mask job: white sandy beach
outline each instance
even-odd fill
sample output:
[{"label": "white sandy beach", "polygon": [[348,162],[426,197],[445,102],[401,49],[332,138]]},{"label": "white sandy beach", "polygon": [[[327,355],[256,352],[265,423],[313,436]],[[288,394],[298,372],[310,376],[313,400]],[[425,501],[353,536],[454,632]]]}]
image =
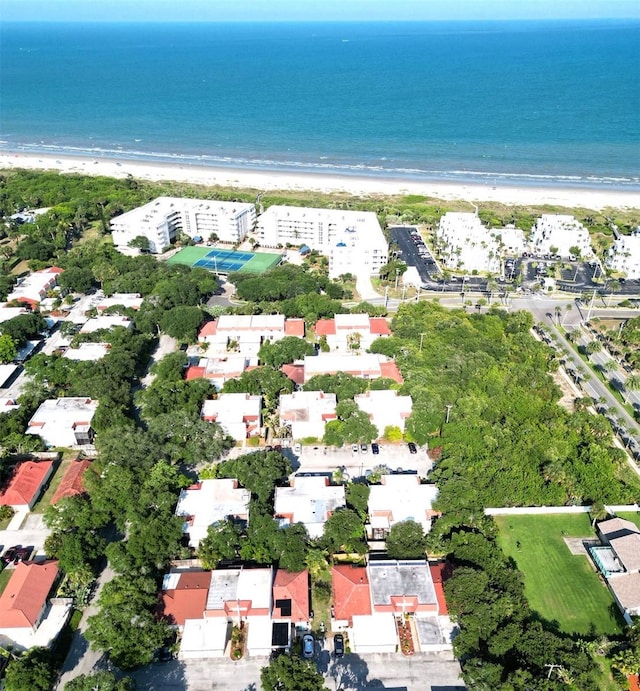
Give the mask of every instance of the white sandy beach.
[{"label": "white sandy beach", "polygon": [[443,182],[344,176],[210,167],[185,164],[153,163],[125,159],[60,156],[25,153],[0,153],[0,169],[31,169],[56,170],[66,173],[78,173],[123,178],[130,175],[137,179],[157,181],[166,180],[213,186],[249,188],[261,191],[288,190],[305,190],[323,192],[340,192],[361,196],[416,194],[443,200],[463,200],[471,202],[497,202],[509,205],[551,205],[598,210],[606,208],[640,208],[640,192],[571,187],[518,187],[506,185],[459,184]]}]

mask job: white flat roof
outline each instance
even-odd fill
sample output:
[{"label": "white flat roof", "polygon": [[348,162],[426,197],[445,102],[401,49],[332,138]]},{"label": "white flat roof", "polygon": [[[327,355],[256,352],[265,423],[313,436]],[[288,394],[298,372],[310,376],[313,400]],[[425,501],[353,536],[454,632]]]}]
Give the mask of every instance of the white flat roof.
[{"label": "white flat roof", "polygon": [[357,652],[359,648],[370,648],[380,647],[385,649],[398,644],[398,640],[394,617],[393,613],[374,613],[370,615],[353,615],[351,633],[352,637],[353,649]]},{"label": "white flat roof", "polygon": [[181,637],[180,656],[191,657],[223,656],[226,646],[229,625],[225,617],[211,617],[199,619],[186,619]]},{"label": "white flat roof", "polygon": [[131,328],[132,322],[129,318],[121,315],[103,315],[90,319],[80,328],[80,333],[91,333],[103,329],[109,330],[115,327],[119,326],[127,328]]},{"label": "white flat roof", "polygon": [[77,361],[95,361],[101,359],[107,355],[109,351],[108,343],[82,343],[76,348],[68,348],[63,355],[65,358]]},{"label": "white flat roof", "polygon": [[0,366],[0,388],[3,387],[6,382],[15,372],[18,368],[18,365],[12,364],[5,364]]}]

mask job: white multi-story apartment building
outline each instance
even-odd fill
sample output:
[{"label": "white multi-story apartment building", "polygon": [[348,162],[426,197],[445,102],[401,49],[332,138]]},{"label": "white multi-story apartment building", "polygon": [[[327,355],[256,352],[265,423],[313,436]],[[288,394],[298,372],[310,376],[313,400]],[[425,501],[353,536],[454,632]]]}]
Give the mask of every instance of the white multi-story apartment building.
[{"label": "white multi-story apartment building", "polygon": [[288,244],[298,246],[305,245],[329,257],[329,276],[334,278],[347,273],[368,276],[377,273],[388,261],[388,245],[376,216],[373,212],[351,211],[283,206],[274,205],[258,218],[257,235],[261,246],[274,247]]},{"label": "white multi-story apartment building", "polygon": [[581,258],[589,258],[593,256],[593,251],[588,230],[576,219],[572,215],[550,214],[543,214],[536,222],[532,229],[530,240],[531,251],[535,254],[557,254],[565,258],[576,253],[572,250],[578,248]]},{"label": "white multi-story apartment building", "polygon": [[609,256],[606,263],[610,269],[626,274],[626,277],[630,279],[640,279],[640,227],[630,235],[626,236],[621,235],[617,237],[612,248],[609,251]]},{"label": "white multi-story apartment building", "polygon": [[437,232],[437,236],[442,252],[442,262],[448,268],[468,272],[479,272],[498,273],[500,269],[500,250],[499,245],[489,229],[484,226],[479,218],[475,213],[467,212],[448,212],[441,218]]},{"label": "white multi-story apartment building", "polygon": [[153,201],[116,217],[111,220],[113,243],[121,251],[128,249],[131,241],[140,236],[147,238],[151,253],[159,253],[176,239],[178,233],[183,233],[191,238],[200,237],[208,239],[214,232],[221,241],[236,242],[243,240],[254,228],[256,217],[255,204],[169,197],[159,197]]}]

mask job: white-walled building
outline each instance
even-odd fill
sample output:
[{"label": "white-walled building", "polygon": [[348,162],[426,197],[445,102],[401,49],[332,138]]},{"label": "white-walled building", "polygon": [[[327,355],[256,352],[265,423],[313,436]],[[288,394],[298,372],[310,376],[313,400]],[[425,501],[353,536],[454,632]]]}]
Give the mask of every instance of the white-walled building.
[{"label": "white-walled building", "polygon": [[[530,246],[533,254],[557,254],[563,257],[568,257],[573,253],[572,248],[578,248],[581,258],[589,258],[593,256],[590,237],[587,228],[571,215],[553,214],[543,214],[536,222],[532,229],[530,237]],[[552,251],[552,247],[557,251]]]},{"label": "white-walled building", "polygon": [[521,256],[527,250],[528,246],[527,240],[524,231],[512,224],[499,228],[495,228],[491,230],[492,236],[498,245],[498,249],[501,255],[510,255]]},{"label": "white-walled building", "polygon": [[64,271],[56,267],[50,267],[42,270],[33,272],[24,278],[18,280],[13,290],[7,297],[7,302],[17,301],[26,303],[34,306],[39,304],[46,296],[48,292],[57,286],[59,275]]},{"label": "white-walled building", "polygon": [[201,329],[198,335],[199,342],[208,344],[208,354],[224,354],[230,351],[237,352],[246,357],[256,357],[260,348],[266,341],[275,342],[287,336],[292,336],[304,338],[305,326],[303,319],[288,319],[282,314],[263,314],[259,315],[222,315],[215,320],[206,323]]},{"label": "white-walled building", "polygon": [[292,479],[290,487],[276,487],[274,508],[276,520],[284,527],[296,523],[303,523],[312,539],[321,537],[324,529],[324,524],[330,515],[337,509],[346,506],[345,489],[343,485],[331,486],[327,477],[323,476],[315,476],[303,477],[297,476]]},{"label": "white-walled building", "polygon": [[252,359],[239,354],[232,353],[220,358],[200,358],[197,365],[192,365],[187,368],[185,379],[190,380],[200,378],[207,379],[218,391],[221,390],[225,382],[240,377],[244,371],[248,369],[250,365],[257,365],[257,359]]},{"label": "white-walled building", "polygon": [[67,397],[69,398],[48,399],[41,404],[29,421],[26,433],[40,436],[47,446],[71,447],[75,446],[88,445],[93,443],[94,432],[90,425],[98,406],[98,401],[81,397]]},{"label": "white-walled building", "polygon": [[105,357],[109,352],[110,348],[110,344],[106,343],[80,343],[77,348],[73,348],[69,347],[64,353],[62,357],[76,361],[96,361]]},{"label": "white-walled building", "polygon": [[325,428],[327,422],[336,418],[336,410],[337,400],[335,394],[316,391],[297,391],[291,394],[284,394],[280,396],[279,409],[280,426],[290,426],[292,439],[316,438],[320,439],[324,436]]},{"label": "white-walled building", "polygon": [[0,323],[7,321],[23,314],[29,313],[25,307],[7,307],[5,304],[0,307]]},{"label": "white-walled building", "polygon": [[393,379],[399,383],[404,382],[395,362],[383,355],[366,353],[358,354],[346,354],[320,353],[316,356],[305,356],[303,367],[304,384],[308,382],[313,376],[343,372],[365,379],[373,379],[382,377]]},{"label": "white-walled building", "polygon": [[208,239],[214,232],[221,241],[236,242],[243,240],[254,229],[256,217],[254,204],[246,203],[167,197],[160,197],[145,205],[125,213],[111,220],[112,235],[114,244],[118,249],[128,249],[130,242],[140,235],[146,237],[149,242],[149,248],[152,253],[159,253],[176,239],[178,234],[183,233],[191,238],[200,237]]},{"label": "white-walled building", "polygon": [[121,306],[137,310],[142,306],[143,299],[139,293],[115,293],[108,297],[103,297],[96,306],[98,313],[101,314],[107,309],[114,306]]},{"label": "white-walled building", "polygon": [[218,423],[226,433],[230,435],[235,441],[245,441],[248,437],[260,435],[261,429],[261,416],[262,400],[261,396],[244,393],[224,393],[214,400],[206,400],[202,406],[201,415],[203,420]]},{"label": "white-walled building", "polygon": [[133,323],[130,318],[122,315],[102,315],[90,319],[80,328],[80,333],[84,334],[93,333],[100,330],[110,330],[116,327],[122,327],[128,329],[133,328]]},{"label": "white-walled building", "polygon": [[315,329],[317,339],[324,337],[331,351],[354,352],[363,352],[369,349],[373,341],[380,337],[389,337],[391,333],[387,320],[382,317],[371,317],[367,314],[336,314],[333,319],[318,319]]},{"label": "white-walled building", "polygon": [[389,426],[397,427],[404,432],[406,419],[412,414],[412,400],[410,396],[399,396],[396,390],[370,390],[364,393],[356,395],[354,401],[362,411],[368,414],[372,424],[376,426],[380,437],[384,435],[385,428]]},{"label": "white-walled building", "polygon": [[614,271],[624,273],[628,279],[640,279],[640,229],[636,229],[636,231],[630,235],[621,235],[614,241],[614,245],[609,251],[609,256],[607,260],[607,266]]},{"label": "white-walled building", "polygon": [[441,218],[437,232],[437,237],[442,253],[442,262],[448,268],[468,272],[476,271],[481,272],[498,273],[500,269],[500,251],[499,246],[491,231],[483,225],[480,219],[474,212],[447,212]]},{"label": "white-walled building", "polygon": [[334,278],[347,273],[367,276],[378,273],[381,267],[388,262],[388,245],[375,213],[371,212],[284,206],[275,205],[268,208],[258,219],[257,234],[261,245],[267,247],[275,247],[289,244],[297,246],[305,245],[329,257],[329,277]]},{"label": "white-walled building", "polygon": [[234,479],[208,479],[202,480],[186,489],[181,490],[175,512],[175,516],[184,517],[183,533],[188,534],[190,546],[197,548],[200,542],[206,535],[209,526],[215,523],[229,518],[239,521],[248,521],[250,491],[238,487],[238,481]]}]

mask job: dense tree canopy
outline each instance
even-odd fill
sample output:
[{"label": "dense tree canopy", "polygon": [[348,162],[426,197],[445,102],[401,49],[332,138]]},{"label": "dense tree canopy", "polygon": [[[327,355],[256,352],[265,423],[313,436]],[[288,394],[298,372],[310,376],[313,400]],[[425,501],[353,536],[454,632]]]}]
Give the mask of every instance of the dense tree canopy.
[{"label": "dense tree canopy", "polygon": [[324,679],[312,662],[303,660],[295,655],[280,655],[271,661],[267,667],[263,667],[261,671],[261,680],[262,688],[266,691],[328,691],[324,685]]}]

